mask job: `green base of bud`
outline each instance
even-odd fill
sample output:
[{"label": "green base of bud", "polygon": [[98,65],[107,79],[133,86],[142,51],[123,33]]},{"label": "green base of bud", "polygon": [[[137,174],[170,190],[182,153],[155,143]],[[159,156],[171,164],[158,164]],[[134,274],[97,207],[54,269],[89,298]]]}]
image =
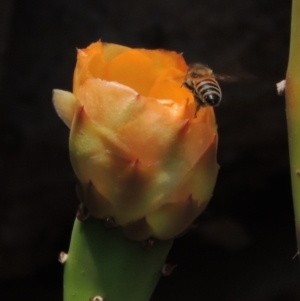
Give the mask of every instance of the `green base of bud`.
[{"label": "green base of bud", "polygon": [[83,222],[75,221],[67,260],[65,264],[64,281],[64,301],[79,301],[100,300],[102,299],[93,299],[98,295],[105,301],[148,301],[150,298],[157,283],[161,276],[161,272],[168,253],[172,245],[173,240],[163,241],[159,241],[155,240],[153,246],[149,248],[145,248],[142,243],[129,240],[125,237],[120,227],[110,229],[106,229],[103,224],[103,221],[90,218]]}]

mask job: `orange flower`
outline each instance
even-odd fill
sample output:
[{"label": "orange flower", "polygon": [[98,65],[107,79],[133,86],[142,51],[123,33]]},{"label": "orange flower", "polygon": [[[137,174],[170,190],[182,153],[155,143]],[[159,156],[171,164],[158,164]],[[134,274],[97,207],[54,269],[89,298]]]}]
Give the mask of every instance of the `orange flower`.
[{"label": "orange flower", "polygon": [[201,108],[194,119],[195,105],[192,93],[180,85],[187,70],[187,66],[182,56],[174,52],[158,50],[132,49],[119,45],[96,42],[85,49],[79,50],[74,79],[74,94],[59,90],[54,91],[54,105],[58,114],[71,129],[70,138],[70,153],[72,165],[81,184],[78,189],[79,197],[94,217],[102,219],[112,217],[118,225],[122,226],[126,235],[133,240],[145,240],[151,236],[161,239],[170,239],[183,232],[204,209],[211,197],[218,171],[216,160],[217,136],[214,113],[211,107]]}]

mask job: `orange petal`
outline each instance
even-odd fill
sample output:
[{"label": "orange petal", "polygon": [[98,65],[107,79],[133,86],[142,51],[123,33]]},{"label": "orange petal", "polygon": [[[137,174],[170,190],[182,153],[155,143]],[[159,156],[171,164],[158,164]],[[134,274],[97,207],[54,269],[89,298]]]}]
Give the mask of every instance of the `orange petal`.
[{"label": "orange petal", "polygon": [[159,77],[156,80],[149,93],[149,96],[154,98],[161,99],[171,99],[175,102],[179,104],[185,104],[193,101],[193,97],[190,91],[184,87],[182,85],[185,73],[179,70],[174,68],[170,68]]},{"label": "orange petal", "polygon": [[90,45],[90,46],[84,49],[79,49],[77,53],[77,61],[74,73],[73,86],[73,93],[77,96],[80,85],[84,83],[88,79],[93,77],[99,73],[103,69],[104,63],[102,42],[97,42]]},{"label": "orange petal", "polygon": [[77,95],[78,89],[80,85],[84,83],[87,79],[94,78],[103,78],[103,71],[106,65],[114,58],[124,52],[130,50],[130,48],[123,46],[115,44],[105,43],[100,41],[93,43],[85,49],[79,49],[77,56],[77,62],[74,74],[74,82],[73,80],[74,88],[74,94]]},{"label": "orange petal", "polygon": [[151,88],[157,78],[169,68],[173,68],[181,70],[182,72],[186,72],[187,66],[182,56],[174,52],[159,50],[134,49],[122,53],[114,58],[106,67],[103,76],[104,79],[112,81],[116,81],[132,88],[144,96],[148,96]]},{"label": "orange petal", "polygon": [[98,79],[88,79],[80,88],[78,94],[78,98],[80,102],[84,107],[87,115],[95,122],[112,129],[122,126],[129,118],[134,118],[134,112],[138,111],[140,107],[144,105],[144,101],[139,101],[137,93],[131,89],[115,82],[109,82]]},{"label": "orange petal", "polygon": [[163,154],[176,138],[177,133],[185,122],[185,120],[172,120],[171,115],[165,107],[156,102],[152,103],[150,99],[142,111],[137,116],[118,130],[118,134],[123,143],[127,145],[132,153],[145,165],[150,165],[155,163],[160,160]]},{"label": "orange petal", "polygon": [[132,88],[140,94],[147,96],[155,80],[158,75],[158,70],[156,70],[151,59],[142,53],[138,50],[130,50],[118,56],[111,61],[106,67],[103,74],[103,79],[110,81],[115,81],[122,84]]},{"label": "orange petal", "polygon": [[188,67],[182,55],[182,54],[173,51],[162,50],[159,50],[137,49],[139,51],[150,58],[154,67],[161,70],[166,70],[170,68],[174,68],[179,70],[184,73],[186,73],[188,68]]},{"label": "orange petal", "polygon": [[130,50],[131,50],[131,48],[124,46],[116,44],[108,43],[103,43],[103,55],[106,62],[109,62],[116,57],[121,54]]}]

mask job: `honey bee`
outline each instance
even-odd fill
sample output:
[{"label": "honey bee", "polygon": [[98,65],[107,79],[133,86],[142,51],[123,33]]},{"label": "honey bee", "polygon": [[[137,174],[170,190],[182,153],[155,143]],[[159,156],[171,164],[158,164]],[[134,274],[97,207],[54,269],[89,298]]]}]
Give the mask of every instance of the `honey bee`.
[{"label": "honey bee", "polygon": [[221,89],[217,80],[217,78],[222,80],[225,77],[215,75],[211,69],[199,63],[195,63],[190,65],[182,84],[185,87],[191,91],[194,97],[195,103],[196,101],[196,105],[195,118],[197,115],[197,113],[201,107],[210,106],[216,106],[220,103],[222,98],[222,94]]}]

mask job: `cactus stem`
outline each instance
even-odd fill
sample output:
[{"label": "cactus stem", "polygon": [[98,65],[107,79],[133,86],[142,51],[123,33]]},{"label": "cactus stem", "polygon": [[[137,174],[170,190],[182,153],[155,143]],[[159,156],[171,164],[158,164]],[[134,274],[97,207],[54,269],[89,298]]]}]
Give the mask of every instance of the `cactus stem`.
[{"label": "cactus stem", "polygon": [[300,158],[299,154],[300,150],[300,120],[299,116],[300,108],[300,41],[299,37],[300,35],[300,0],[293,0],[292,3],[291,31],[290,48],[288,68],[287,70],[285,91],[286,99],[286,109],[288,129],[291,175],[292,188],[294,205],[298,250],[300,250],[300,191],[299,174]]},{"label": "cactus stem", "polygon": [[68,259],[64,266],[64,301],[78,301],[93,300],[90,296],[100,296],[105,301],[149,301],[153,291],[157,283],[161,276],[161,270],[167,255],[172,245],[173,240],[161,241],[157,239],[150,249],[145,249],[140,242],[130,240],[125,236],[121,227],[115,227],[110,229],[106,229],[102,220],[90,218],[82,223],[76,219],[74,226],[68,255]]}]

